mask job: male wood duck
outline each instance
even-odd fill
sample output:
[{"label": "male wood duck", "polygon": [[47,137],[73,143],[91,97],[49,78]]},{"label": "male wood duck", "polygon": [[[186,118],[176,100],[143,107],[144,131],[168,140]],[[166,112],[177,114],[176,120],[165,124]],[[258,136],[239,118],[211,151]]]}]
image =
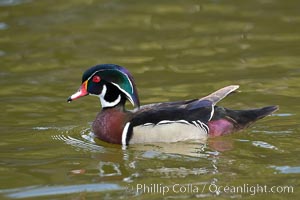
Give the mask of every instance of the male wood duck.
[{"label": "male wood duck", "polygon": [[[140,143],[173,142],[188,140],[198,140],[204,139],[210,136],[220,136],[235,132],[247,127],[254,122],[272,113],[278,109],[278,106],[269,106],[261,108],[248,110],[233,110],[217,106],[215,104],[240,87],[237,85],[231,85],[223,88],[203,98],[183,101],[157,103],[141,106],[139,100],[137,91],[133,77],[128,70],[123,67],[113,64],[102,64],[92,67],[83,73],[82,80],[82,84],[78,91],[68,98],[68,102],[87,95],[94,95],[100,98],[102,109],[98,114],[92,126],[95,136],[100,139],[110,143],[121,144],[125,146],[129,144]],[[125,104],[127,100],[136,108],[130,111],[125,109]]]}]

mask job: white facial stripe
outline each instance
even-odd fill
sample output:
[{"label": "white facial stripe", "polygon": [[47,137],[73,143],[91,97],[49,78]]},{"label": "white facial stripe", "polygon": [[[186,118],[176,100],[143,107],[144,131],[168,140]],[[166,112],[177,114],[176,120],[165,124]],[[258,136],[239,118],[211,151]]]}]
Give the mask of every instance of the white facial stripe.
[{"label": "white facial stripe", "polygon": [[106,85],[104,83],[100,96],[104,98],[105,94],[106,96],[107,89]]},{"label": "white facial stripe", "polygon": [[106,107],[113,107],[117,105],[121,100],[121,95],[118,95],[118,97],[115,101],[111,102],[106,101],[104,97],[105,97],[107,90],[107,89],[106,85],[103,85],[103,88],[101,94],[99,96],[101,104],[103,108]]},{"label": "white facial stripe", "polygon": [[108,107],[113,107],[117,105],[120,101],[121,100],[121,96],[119,95],[117,99],[115,101],[111,102],[106,101],[104,98],[100,97],[100,101],[103,108]]},{"label": "white facial stripe", "polygon": [[133,89],[133,85],[130,79],[127,74],[125,74],[127,79],[129,82],[131,86],[131,92],[133,93],[134,92]]},{"label": "white facial stripe", "polygon": [[133,106],[134,104],[134,102],[131,96],[132,95],[127,94],[129,93],[127,92],[121,88],[120,87],[118,84],[112,82],[110,82],[114,85],[126,95],[131,103],[132,103]]}]

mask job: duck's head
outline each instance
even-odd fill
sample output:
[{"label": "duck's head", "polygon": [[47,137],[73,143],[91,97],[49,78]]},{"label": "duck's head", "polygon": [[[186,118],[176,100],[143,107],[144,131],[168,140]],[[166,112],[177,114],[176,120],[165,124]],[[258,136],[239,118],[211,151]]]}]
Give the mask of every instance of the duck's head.
[{"label": "duck's head", "polygon": [[68,102],[70,102],[81,97],[88,95],[94,95],[99,97],[101,102],[102,108],[113,107],[121,103],[125,103],[126,99],[129,100],[134,107],[139,107],[139,100],[135,84],[132,76],[127,69],[117,65],[111,64],[100,64],[102,65],[97,65],[85,71],[82,77],[82,84],[78,91],[72,95],[68,98]]}]

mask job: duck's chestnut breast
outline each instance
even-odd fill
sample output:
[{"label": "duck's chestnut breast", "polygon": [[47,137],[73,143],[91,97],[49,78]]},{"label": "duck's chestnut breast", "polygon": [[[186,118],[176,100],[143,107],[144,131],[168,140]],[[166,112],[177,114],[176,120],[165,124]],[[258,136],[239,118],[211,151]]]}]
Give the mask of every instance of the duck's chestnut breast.
[{"label": "duck's chestnut breast", "polygon": [[120,111],[119,109],[104,109],[100,112],[99,112],[94,121],[92,126],[93,128],[94,133],[96,137],[107,142],[118,144],[122,144],[122,135],[123,129],[125,125],[129,118],[128,113]]}]

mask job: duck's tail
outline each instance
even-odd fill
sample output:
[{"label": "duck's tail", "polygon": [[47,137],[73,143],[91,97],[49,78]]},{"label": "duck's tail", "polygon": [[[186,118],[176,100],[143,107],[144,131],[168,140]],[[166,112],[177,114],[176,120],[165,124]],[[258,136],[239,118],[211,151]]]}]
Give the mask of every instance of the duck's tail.
[{"label": "duck's tail", "polygon": [[247,127],[252,124],[258,120],[270,115],[274,112],[280,108],[277,106],[269,106],[261,108],[256,109],[244,110],[233,110],[215,106],[215,110],[214,115],[210,122],[208,123],[210,130],[210,135],[214,136],[223,135],[232,132],[238,131]]},{"label": "duck's tail", "polygon": [[269,106],[261,108],[246,110],[232,110],[226,109],[226,114],[229,119],[232,119],[235,124],[241,129],[248,127],[250,125],[258,120],[270,115],[277,110],[278,110],[278,106]]}]

